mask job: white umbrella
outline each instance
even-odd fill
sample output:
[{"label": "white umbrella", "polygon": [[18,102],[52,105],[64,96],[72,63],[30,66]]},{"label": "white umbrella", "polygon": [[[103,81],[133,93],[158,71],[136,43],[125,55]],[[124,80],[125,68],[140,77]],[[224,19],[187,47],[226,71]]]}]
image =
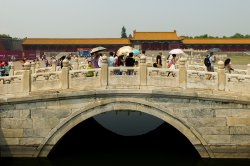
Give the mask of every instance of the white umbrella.
[{"label": "white umbrella", "polygon": [[93,48],[90,53],[92,54],[93,53],[105,50],[107,49],[103,47],[95,47],[97,48]]},{"label": "white umbrella", "polygon": [[133,52],[133,48],[130,46],[124,46],[120,48],[117,52],[117,54],[118,56],[123,55],[127,55],[131,52]]},{"label": "white umbrella", "polygon": [[172,49],[169,53],[170,55],[175,54],[183,54],[184,53],[182,49]]}]

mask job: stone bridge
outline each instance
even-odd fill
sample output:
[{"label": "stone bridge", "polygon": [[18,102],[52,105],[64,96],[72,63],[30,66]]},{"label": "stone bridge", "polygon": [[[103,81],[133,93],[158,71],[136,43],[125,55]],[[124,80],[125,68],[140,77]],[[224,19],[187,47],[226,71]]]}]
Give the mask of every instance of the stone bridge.
[{"label": "stone bridge", "polygon": [[[103,61],[102,68],[90,70],[69,70],[67,61],[64,61],[64,66],[62,71],[52,71],[41,73],[36,73],[30,68],[29,64],[25,64],[25,70],[19,71],[8,77],[0,77],[1,82],[0,86],[2,94],[0,98],[0,147],[1,157],[46,157],[50,152],[56,143],[70,130],[78,124],[89,118],[102,113],[112,111],[123,111],[127,110],[143,112],[161,119],[181,132],[191,143],[202,158],[250,158],[250,113],[249,74],[226,74],[220,61],[218,65],[218,72],[210,73],[203,71],[188,70],[185,65],[185,60],[181,60],[179,68],[172,70],[166,69],[146,68],[145,59],[141,59],[140,67],[128,68],[123,67],[115,68],[108,68],[104,56]],[[94,77],[87,77],[84,75],[90,71],[94,72]],[[127,75],[127,70],[133,71],[133,75]],[[115,75],[116,70],[120,71],[123,75]],[[206,79],[207,75],[211,75],[211,79]]]}]

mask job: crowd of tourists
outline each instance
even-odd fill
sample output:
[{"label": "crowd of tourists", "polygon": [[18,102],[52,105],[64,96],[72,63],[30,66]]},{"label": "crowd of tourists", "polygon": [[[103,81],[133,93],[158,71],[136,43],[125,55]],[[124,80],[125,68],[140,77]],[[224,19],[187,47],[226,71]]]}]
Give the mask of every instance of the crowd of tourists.
[{"label": "crowd of tourists", "polygon": [[[54,56],[48,58],[44,55],[38,57],[34,60],[35,64],[39,64],[39,67],[51,67],[53,58],[56,62],[56,70],[60,70],[63,66],[63,60],[66,58],[69,62],[70,69],[73,69],[73,64],[77,58],[78,58],[80,65],[83,66],[83,69],[92,69],[101,68],[102,64],[102,60],[103,54],[102,52],[96,52],[84,57],[79,57],[77,55],[71,54],[66,55],[59,58],[57,58]],[[122,66],[129,67],[138,67],[139,65],[140,57],[143,56],[147,57],[145,50],[140,53],[135,55],[132,51],[126,54],[117,55],[116,52],[109,52],[107,56],[107,63],[108,67],[118,67]],[[169,54],[165,62],[162,61],[163,52],[159,52],[155,59],[155,62],[152,63],[152,67],[158,68],[162,68],[164,62],[166,67],[170,69],[177,69],[176,64],[178,59],[176,54]],[[214,72],[214,65],[217,59],[213,52],[210,52],[204,60],[204,64],[206,67],[208,72]],[[0,61],[0,76],[9,76],[10,67],[14,60],[12,59],[7,62]],[[226,71],[230,73],[234,70],[231,66],[231,59],[227,58],[225,61],[224,66]],[[22,59],[24,60],[20,61],[22,69],[27,59]],[[122,74],[119,69],[115,70],[115,74],[119,75]],[[89,72],[88,76],[90,77],[93,76],[93,72]],[[131,75],[133,72],[128,70],[127,74]]]}]

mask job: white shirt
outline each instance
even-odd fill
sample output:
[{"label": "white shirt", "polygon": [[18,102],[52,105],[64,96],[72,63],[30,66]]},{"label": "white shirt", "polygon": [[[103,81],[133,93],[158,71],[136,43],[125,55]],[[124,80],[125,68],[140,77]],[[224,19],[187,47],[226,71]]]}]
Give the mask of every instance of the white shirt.
[{"label": "white shirt", "polygon": [[101,67],[102,65],[102,57],[100,56],[98,60],[98,66]]}]

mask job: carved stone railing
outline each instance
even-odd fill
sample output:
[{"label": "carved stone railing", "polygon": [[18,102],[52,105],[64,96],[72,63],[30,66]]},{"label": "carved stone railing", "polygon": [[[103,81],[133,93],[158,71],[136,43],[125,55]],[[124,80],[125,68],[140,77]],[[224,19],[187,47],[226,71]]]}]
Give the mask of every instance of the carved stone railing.
[{"label": "carved stone railing", "polygon": [[36,73],[31,75],[31,91],[48,90],[62,89],[61,88],[61,84],[60,77],[61,73],[59,70],[58,72],[40,73]]},{"label": "carved stone railing", "polygon": [[226,89],[224,90],[228,91],[237,92],[246,93],[250,93],[249,91],[250,89],[250,75],[234,74],[226,74]]},{"label": "carved stone railing", "polygon": [[204,66],[200,65],[186,65],[188,66],[187,69],[187,70],[191,70],[202,71],[206,71],[207,70],[205,66],[203,65]]},{"label": "carved stone railing", "polygon": [[160,68],[155,68],[151,67],[149,68],[148,66],[147,71],[147,86],[164,87],[179,87],[179,70],[175,69]]},{"label": "carved stone railing", "polygon": [[217,90],[218,88],[218,73],[214,72],[199,71],[193,70],[188,70],[187,73],[187,88],[191,88],[206,89],[212,89]]},{"label": "carved stone railing", "polygon": [[53,71],[51,67],[47,67],[45,68],[41,68],[35,69],[35,73],[47,73]]},{"label": "carved stone railing", "polygon": [[1,95],[6,94],[10,94],[10,93],[14,94],[23,92],[23,88],[22,87],[23,83],[23,79],[22,75],[18,75],[20,76],[10,76],[0,77],[0,93]]},{"label": "carved stone railing", "polygon": [[108,70],[108,85],[110,86],[114,86],[114,85],[122,87],[133,86],[140,86],[140,68],[138,67],[109,67]]},{"label": "carved stone railing", "polygon": [[87,89],[88,88],[96,88],[101,87],[101,69],[99,68],[97,69],[89,69],[73,70],[69,71],[69,88]]},{"label": "carved stone railing", "polygon": [[[235,70],[231,70],[231,74],[236,74],[247,75],[248,73],[248,71],[247,70],[233,69]],[[226,73],[229,73],[228,69],[227,71],[226,69]]]},{"label": "carved stone railing", "polygon": [[234,70],[239,74],[229,74],[225,72],[223,61],[219,61],[215,72],[205,72],[205,66],[193,65],[186,65],[186,59],[182,58],[179,61],[178,68],[173,70],[167,69],[165,64],[160,68],[147,67],[145,55],[141,57],[139,67],[108,67],[107,62],[107,57],[103,55],[102,63],[102,67],[97,69],[79,69],[77,66],[75,70],[69,70],[69,63],[66,58],[63,62],[63,66],[61,71],[56,71],[54,66],[50,72],[35,73],[34,64],[28,62],[24,64],[24,70],[14,71],[14,67],[12,65],[10,77],[0,77],[0,94],[13,94],[20,93],[29,94],[30,92],[39,91],[71,89],[94,89],[98,88],[105,89],[109,88],[120,89],[138,89],[143,88],[143,89],[172,88],[195,89],[206,89],[218,91],[230,91],[244,93],[249,93],[247,89],[250,89],[250,65],[247,66],[247,70]]},{"label": "carved stone railing", "polygon": [[19,75],[17,76],[23,75],[24,70],[15,70],[14,73],[14,75]]}]

